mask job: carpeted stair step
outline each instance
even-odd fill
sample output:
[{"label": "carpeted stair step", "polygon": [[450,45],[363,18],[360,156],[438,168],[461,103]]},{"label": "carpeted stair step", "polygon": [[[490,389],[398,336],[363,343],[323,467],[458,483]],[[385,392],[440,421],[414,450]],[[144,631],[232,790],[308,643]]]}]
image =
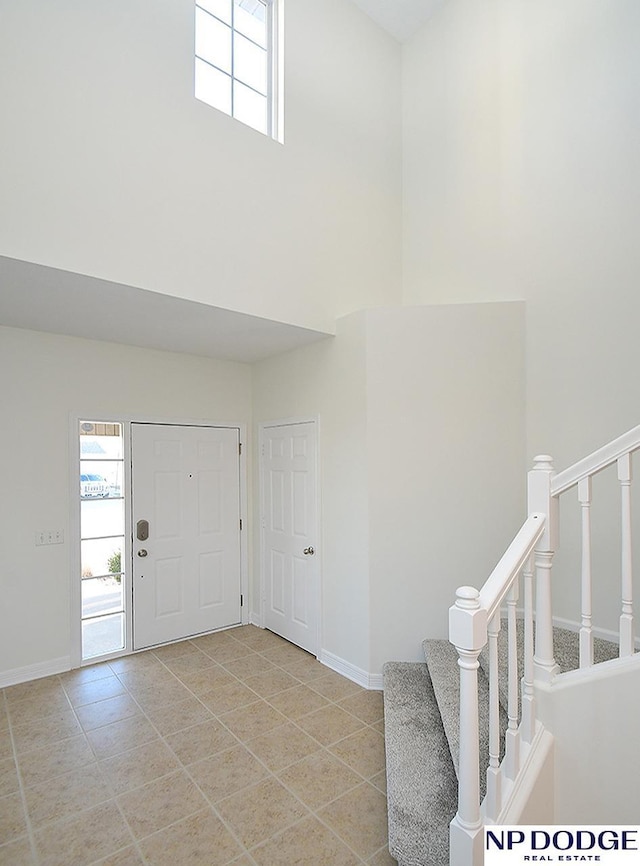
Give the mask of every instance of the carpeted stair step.
[{"label": "carpeted stair step", "polygon": [[[458,653],[448,640],[424,640],[423,647],[436,698],[450,749],[455,770],[458,776],[460,745],[459,738],[460,710]],[[480,782],[480,797],[484,797],[486,790],[486,769],[489,763],[489,682],[483,670],[478,669],[479,726]],[[500,730],[501,758],[504,747],[504,735],[507,725],[507,714],[501,705],[500,710]]]},{"label": "carpeted stair step", "polygon": [[[459,673],[457,652],[447,640],[426,640],[423,644],[427,664],[390,662],[384,666],[384,700],[389,822],[389,849],[401,866],[448,866],[449,846],[449,825],[457,809],[457,775],[459,763]],[[480,779],[481,797],[485,794],[488,759],[488,648],[484,647],[479,660]],[[562,672],[577,669],[579,665],[579,635],[575,632],[554,628],[554,651],[556,660]],[[498,639],[501,759],[503,754],[508,685],[507,652],[507,625],[504,619]],[[594,639],[594,659],[596,663],[618,657],[618,645],[607,641]],[[518,677],[523,674],[523,622],[517,621]]]},{"label": "carpeted stair step", "polygon": [[425,664],[388,662],[384,667],[384,702],[389,828],[389,850],[401,866],[449,866],[449,825],[457,810],[457,779],[428,669]]},{"label": "carpeted stair step", "polygon": [[[562,673],[579,668],[579,633],[554,626],[553,633],[554,653],[555,659]],[[501,704],[506,710],[508,703],[508,635],[507,620],[503,619],[498,638],[499,695]],[[594,638],[594,663],[597,664],[618,657],[619,649],[617,644],[598,638]],[[522,619],[518,619],[516,623],[517,652],[518,660],[518,677],[522,678],[524,659],[524,624]],[[479,658],[481,668],[488,678],[489,665],[488,646],[484,646]],[[520,697],[520,687],[518,693]]]}]

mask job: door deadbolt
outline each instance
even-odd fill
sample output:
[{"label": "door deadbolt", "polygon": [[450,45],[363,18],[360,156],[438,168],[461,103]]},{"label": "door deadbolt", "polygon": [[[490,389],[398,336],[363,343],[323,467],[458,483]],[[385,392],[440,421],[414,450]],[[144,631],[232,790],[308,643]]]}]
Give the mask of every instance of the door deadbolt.
[{"label": "door deadbolt", "polygon": [[308,547],[304,549],[303,552],[306,555],[314,555],[315,551],[313,547]]},{"label": "door deadbolt", "polygon": [[142,541],[146,541],[149,536],[149,524],[147,520],[139,520],[136,525],[136,536],[138,540]]}]

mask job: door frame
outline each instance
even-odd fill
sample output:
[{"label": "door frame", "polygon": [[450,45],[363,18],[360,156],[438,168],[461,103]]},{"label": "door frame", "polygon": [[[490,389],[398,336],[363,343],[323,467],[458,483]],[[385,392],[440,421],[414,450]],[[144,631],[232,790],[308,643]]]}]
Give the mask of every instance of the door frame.
[{"label": "door frame", "polygon": [[[134,653],[132,638],[133,610],[132,553],[132,488],[131,425],[135,423],[193,427],[238,428],[241,447],[239,458],[239,478],[240,516],[243,528],[240,534],[240,589],[244,602],[241,611],[241,624],[249,623],[249,597],[248,558],[250,526],[248,519],[248,480],[247,459],[249,448],[247,424],[243,422],[230,422],[207,419],[172,418],[124,413],[118,416],[113,413],[79,412],[75,411],[70,413],[69,467],[70,489],[69,506],[69,558],[70,614],[69,655],[72,669]],[[80,501],[78,493],[80,454],[78,430],[80,421],[117,423],[122,425],[123,438],[125,494],[125,560],[129,566],[126,585],[125,616],[126,637],[124,649],[114,653],[82,661],[81,615],[82,607],[81,588],[79,578],[81,569],[80,554]]]},{"label": "door frame", "polygon": [[259,572],[260,591],[259,600],[259,610],[251,615],[251,622],[264,629],[266,599],[265,548],[265,506],[264,461],[265,431],[272,428],[314,423],[316,442],[315,470],[316,492],[316,520],[315,535],[317,542],[315,561],[317,569],[317,584],[315,593],[316,615],[316,657],[320,658],[322,643],[323,627],[322,618],[322,552],[323,548],[321,510],[322,503],[320,477],[321,464],[320,443],[320,416],[304,416],[258,423],[258,467],[259,513],[258,517],[259,533],[259,549],[260,553]]}]

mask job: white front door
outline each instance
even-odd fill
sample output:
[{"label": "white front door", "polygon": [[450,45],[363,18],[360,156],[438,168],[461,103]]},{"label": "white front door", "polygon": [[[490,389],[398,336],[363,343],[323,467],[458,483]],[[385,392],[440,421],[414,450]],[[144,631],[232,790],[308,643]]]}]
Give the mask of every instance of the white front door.
[{"label": "white front door", "polygon": [[312,422],[263,427],[261,452],[263,501],[262,506],[263,550],[263,618],[265,627],[314,654],[318,652],[319,599],[319,573],[316,474],[316,424]]},{"label": "white front door", "polygon": [[239,623],[241,619],[240,511],[239,480],[239,429],[132,423],[133,647],[138,649]]}]

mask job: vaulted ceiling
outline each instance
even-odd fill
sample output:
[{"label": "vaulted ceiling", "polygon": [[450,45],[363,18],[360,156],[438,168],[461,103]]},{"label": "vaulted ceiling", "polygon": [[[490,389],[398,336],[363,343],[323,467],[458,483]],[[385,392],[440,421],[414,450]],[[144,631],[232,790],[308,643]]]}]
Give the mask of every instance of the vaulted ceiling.
[{"label": "vaulted ceiling", "polygon": [[381,26],[401,42],[413,35],[434,13],[445,0],[353,0],[353,2]]}]

